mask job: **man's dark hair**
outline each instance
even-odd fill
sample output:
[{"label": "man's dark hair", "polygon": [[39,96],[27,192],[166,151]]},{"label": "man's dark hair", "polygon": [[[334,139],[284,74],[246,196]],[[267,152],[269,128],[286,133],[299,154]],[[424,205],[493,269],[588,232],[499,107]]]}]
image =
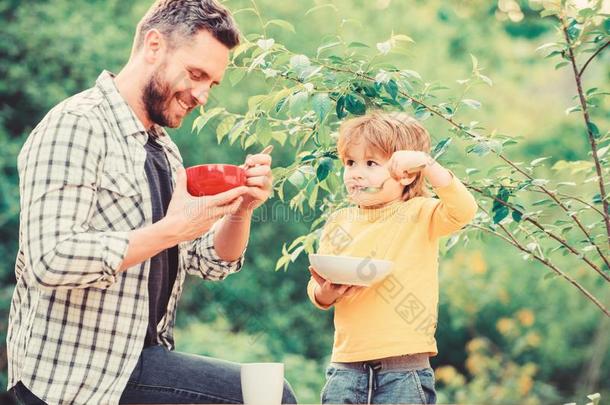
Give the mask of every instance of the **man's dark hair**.
[{"label": "man's dark hair", "polygon": [[239,44],[239,31],[231,14],[226,8],[215,0],[157,0],[138,24],[134,46],[135,51],[140,49],[143,44],[146,33],[152,29],[158,29],[168,40],[170,48],[174,48],[180,40],[184,41],[189,39],[203,29],[209,31],[215,38],[230,50]]}]

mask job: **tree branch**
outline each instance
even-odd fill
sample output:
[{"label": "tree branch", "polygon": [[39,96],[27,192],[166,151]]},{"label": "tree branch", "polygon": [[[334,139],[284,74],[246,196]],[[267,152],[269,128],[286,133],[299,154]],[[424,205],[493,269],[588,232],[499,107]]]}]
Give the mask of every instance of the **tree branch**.
[{"label": "tree branch", "polygon": [[565,40],[568,47],[568,54],[575,78],[577,90],[589,141],[596,170],[600,192],[608,241],[610,247],[610,222],[609,205],[606,196],[607,196],[603,177],[603,173],[597,152],[597,142],[591,128],[591,122],[587,107],[587,103],[583,92],[580,74],[578,70],[572,44],[570,40],[564,15],[560,15],[560,20]]},{"label": "tree branch", "polygon": [[[601,253],[601,249],[597,245],[586,228],[582,223],[577,216],[570,212],[567,206],[552,193],[552,192],[542,185],[538,185],[537,187],[551,198],[576,224],[586,237],[591,245],[595,246],[597,251],[605,262],[609,260]],[[426,103],[419,100],[400,89],[397,93],[410,100],[423,106],[426,110],[451,124],[451,125],[474,139],[480,138],[480,136],[474,134],[464,129],[462,125],[456,122],[451,118],[447,117],[442,113]],[[322,66],[333,71],[347,73],[368,81],[375,82],[374,78],[360,72],[355,72],[348,69],[342,69],[324,64],[319,61],[315,61]],[[526,178],[533,181],[534,179],[531,175],[522,169],[501,153],[494,152],[499,158]],[[609,216],[604,217],[607,222],[607,226],[610,240],[610,224],[607,220]]]},{"label": "tree branch", "polygon": [[513,239],[511,239],[497,232],[483,226],[472,224],[468,226],[482,230],[502,239],[523,252],[529,254],[534,258],[552,270],[558,275],[566,280],[580,291],[583,295],[597,306],[608,317],[610,317],[610,311],[596,298],[586,289],[580,284],[560,269],[547,259],[537,255],[532,252]]}]

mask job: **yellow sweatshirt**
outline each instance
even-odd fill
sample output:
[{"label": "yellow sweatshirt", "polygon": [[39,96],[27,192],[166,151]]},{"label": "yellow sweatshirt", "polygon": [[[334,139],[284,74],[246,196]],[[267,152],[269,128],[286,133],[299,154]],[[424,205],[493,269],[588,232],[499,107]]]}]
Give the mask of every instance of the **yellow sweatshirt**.
[{"label": "yellow sweatshirt", "polygon": [[[438,250],[439,238],[458,230],[471,221],[477,210],[476,201],[463,184],[452,173],[452,180],[448,185],[433,189],[439,198],[416,197],[406,201],[399,201],[378,209],[352,207],[339,210],[330,216],[322,231],[319,254],[356,256],[390,260],[394,262],[392,272],[383,280],[349,297],[344,297],[335,303],[334,323],[335,331],[332,361],[337,362],[363,361],[408,354],[423,353],[438,354],[434,334],[436,329],[438,298]],[[308,297],[319,309],[330,309],[320,305],[314,298],[315,281],[311,278],[308,285]]]}]

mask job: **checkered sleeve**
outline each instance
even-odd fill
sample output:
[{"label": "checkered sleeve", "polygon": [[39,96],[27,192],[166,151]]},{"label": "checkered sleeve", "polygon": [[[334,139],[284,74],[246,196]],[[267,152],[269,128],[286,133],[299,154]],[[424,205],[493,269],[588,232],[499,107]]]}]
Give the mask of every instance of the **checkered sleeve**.
[{"label": "checkered sleeve", "polygon": [[187,253],[187,264],[186,268],[188,273],[211,281],[219,281],[224,279],[229,275],[240,271],[243,264],[245,251],[242,254],[240,258],[234,261],[229,261],[223,260],[217,255],[214,245],[215,229],[214,227],[201,237],[189,242]]},{"label": "checkered sleeve", "polygon": [[38,286],[43,289],[64,289],[93,287],[106,288],[113,284],[117,273],[126,253],[129,241],[127,232],[109,232],[92,231],[88,222],[96,207],[97,178],[103,152],[100,140],[95,135],[100,129],[86,116],[64,111],[52,111],[34,130],[21,150],[18,161],[21,197],[21,210],[25,255],[28,261],[28,268]]}]

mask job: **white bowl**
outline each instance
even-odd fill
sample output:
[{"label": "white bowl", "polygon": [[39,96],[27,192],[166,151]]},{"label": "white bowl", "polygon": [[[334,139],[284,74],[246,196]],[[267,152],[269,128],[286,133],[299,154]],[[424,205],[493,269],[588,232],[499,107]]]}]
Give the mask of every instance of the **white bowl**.
[{"label": "white bowl", "polygon": [[393,265],[392,261],[368,258],[349,256],[337,256],[331,255],[309,254],[308,256],[311,265],[318,274],[335,284],[342,284],[362,286],[370,286],[380,281],[390,274]]}]

